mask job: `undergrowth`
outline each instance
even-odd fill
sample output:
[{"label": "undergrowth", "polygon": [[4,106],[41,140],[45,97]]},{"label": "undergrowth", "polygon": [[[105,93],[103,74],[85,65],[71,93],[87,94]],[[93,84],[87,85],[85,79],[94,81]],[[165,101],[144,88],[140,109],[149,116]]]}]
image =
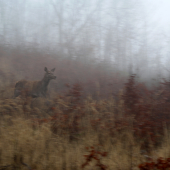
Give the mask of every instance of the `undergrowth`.
[{"label": "undergrowth", "polygon": [[132,75],[122,89],[115,94],[105,97],[100,97],[100,89],[98,89],[98,95],[90,96],[83,95],[86,87],[80,83],[66,84],[66,90],[62,93],[54,93],[53,97],[45,98],[37,98],[33,99],[23,94],[15,99],[8,96],[12,96],[13,88],[8,87],[1,92],[0,101],[0,169],[64,169],[99,169],[103,170],[110,169],[138,169],[138,164],[140,169],[165,169],[169,168],[170,146],[169,131],[170,119],[169,115],[170,109],[170,97],[169,82],[165,81],[157,87],[149,89],[142,83],[136,82],[135,75]]}]

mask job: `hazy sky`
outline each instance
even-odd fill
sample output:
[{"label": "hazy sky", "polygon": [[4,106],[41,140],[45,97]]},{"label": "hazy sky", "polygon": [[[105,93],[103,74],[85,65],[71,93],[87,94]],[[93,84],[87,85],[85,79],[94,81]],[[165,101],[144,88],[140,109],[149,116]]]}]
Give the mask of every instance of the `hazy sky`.
[{"label": "hazy sky", "polygon": [[147,0],[145,4],[147,9],[148,16],[150,20],[153,24],[153,26],[164,32],[164,30],[167,34],[170,30],[170,0]]},{"label": "hazy sky", "polygon": [[[153,27],[153,32],[157,31],[164,32],[169,34],[170,30],[170,0],[143,0],[142,2],[145,7],[146,11],[142,11],[146,13],[146,17],[148,20],[149,25],[152,25]],[[40,3],[42,6],[41,0],[32,0],[28,1],[34,6],[34,5],[38,5],[39,7]],[[95,2],[98,0],[92,0]],[[138,1],[139,0],[136,0],[136,4]],[[106,5],[108,3],[103,3]],[[53,0],[54,2],[56,1],[54,0]],[[107,1],[108,0],[104,1],[107,2]],[[110,1],[113,2],[113,0]],[[51,4],[50,2],[49,4]],[[109,0],[108,1],[109,3]]]}]

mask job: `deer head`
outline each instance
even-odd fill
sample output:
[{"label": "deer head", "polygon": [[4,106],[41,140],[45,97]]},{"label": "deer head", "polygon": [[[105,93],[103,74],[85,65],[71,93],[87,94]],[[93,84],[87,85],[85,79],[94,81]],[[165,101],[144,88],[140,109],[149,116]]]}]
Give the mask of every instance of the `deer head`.
[{"label": "deer head", "polygon": [[51,71],[48,70],[46,66],[44,69],[45,73],[46,72],[44,76],[44,79],[50,81],[48,80],[56,79],[56,76],[53,75],[53,73],[55,70],[55,68],[51,69]]}]

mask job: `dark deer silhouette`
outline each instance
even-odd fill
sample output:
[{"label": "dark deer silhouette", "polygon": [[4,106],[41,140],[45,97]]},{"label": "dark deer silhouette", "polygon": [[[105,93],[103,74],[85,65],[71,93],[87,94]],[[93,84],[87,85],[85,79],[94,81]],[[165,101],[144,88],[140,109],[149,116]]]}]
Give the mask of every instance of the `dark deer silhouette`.
[{"label": "dark deer silhouette", "polygon": [[50,81],[50,80],[55,79],[56,79],[56,76],[53,75],[53,73],[55,70],[55,68],[53,68],[50,72],[46,67],[44,69],[45,73],[44,78],[42,80],[38,81],[32,81],[22,80],[17,82],[15,86],[14,94],[14,98],[17,97],[22,94],[27,94],[25,95],[30,96],[34,98],[39,97],[46,97],[47,89],[48,85]]}]

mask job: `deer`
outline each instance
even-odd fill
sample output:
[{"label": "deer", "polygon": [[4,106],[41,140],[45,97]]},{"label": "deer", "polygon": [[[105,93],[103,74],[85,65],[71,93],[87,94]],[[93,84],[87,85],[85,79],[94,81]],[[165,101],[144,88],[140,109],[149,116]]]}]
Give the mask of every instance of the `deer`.
[{"label": "deer", "polygon": [[56,79],[56,76],[53,75],[53,73],[55,70],[55,68],[51,69],[51,71],[48,70],[47,67],[44,68],[45,74],[42,80],[38,81],[32,81],[22,80],[18,81],[15,85],[14,94],[14,98],[18,97],[19,96],[24,93],[26,93],[26,95],[31,96],[33,98],[41,97],[45,97],[46,99],[47,95],[47,88],[49,84],[49,83],[52,79]]}]

